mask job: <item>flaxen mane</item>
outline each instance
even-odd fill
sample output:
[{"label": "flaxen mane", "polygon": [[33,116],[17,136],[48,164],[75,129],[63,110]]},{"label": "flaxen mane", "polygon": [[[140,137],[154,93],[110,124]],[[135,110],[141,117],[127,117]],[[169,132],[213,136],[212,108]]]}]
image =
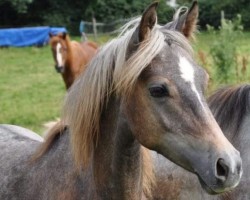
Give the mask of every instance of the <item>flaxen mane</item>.
[{"label": "flaxen mane", "polygon": [[113,40],[103,47],[90,63],[85,72],[75,83],[69,92],[67,96],[64,108],[64,113],[63,117],[64,123],[68,124],[70,128],[73,151],[77,165],[86,167],[89,163],[94,147],[98,142],[100,119],[101,113],[111,94],[115,92],[118,96],[129,95],[136,81],[142,70],[146,68],[151,61],[159,52],[162,48],[164,43],[164,36],[159,30],[155,29],[149,40],[141,44],[138,51],[127,60],[126,57],[128,45],[135,28],[132,28],[123,35],[118,38]]},{"label": "flaxen mane", "polygon": [[[234,133],[238,133],[239,131],[240,125],[242,122],[244,115],[245,117],[246,112],[248,112],[250,107],[249,103],[250,95],[250,85],[247,84],[242,86],[225,87],[216,91],[210,98],[209,96],[208,102],[211,110],[214,115],[216,120],[222,129],[222,130]],[[237,135],[232,136],[233,137]]]}]

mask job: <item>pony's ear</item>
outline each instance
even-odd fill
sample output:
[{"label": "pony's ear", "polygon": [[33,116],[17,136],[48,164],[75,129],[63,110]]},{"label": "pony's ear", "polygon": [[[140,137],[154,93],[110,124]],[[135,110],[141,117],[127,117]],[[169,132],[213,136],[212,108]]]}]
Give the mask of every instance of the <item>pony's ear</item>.
[{"label": "pony's ear", "polygon": [[158,4],[158,2],[154,2],[145,10],[142,16],[139,27],[139,42],[141,42],[148,38],[151,32],[151,31],[157,22],[157,17],[156,8]]},{"label": "pony's ear", "polygon": [[52,38],[53,36],[53,35],[50,31],[49,33],[49,37]]},{"label": "pony's ear", "polygon": [[62,39],[65,39],[67,35],[66,31],[65,33],[64,31],[62,34]]},{"label": "pony's ear", "polygon": [[197,23],[198,15],[199,10],[197,1],[194,1],[191,7],[186,13],[179,17],[176,27],[176,31],[177,30],[183,33],[183,35],[187,37],[189,39],[193,34],[195,32]]}]

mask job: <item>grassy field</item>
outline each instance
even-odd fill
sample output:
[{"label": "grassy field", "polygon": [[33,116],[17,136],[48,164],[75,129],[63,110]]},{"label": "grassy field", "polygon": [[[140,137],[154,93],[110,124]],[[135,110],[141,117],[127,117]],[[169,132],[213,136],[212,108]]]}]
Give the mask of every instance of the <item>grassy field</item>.
[{"label": "grassy field", "polygon": [[[54,71],[54,64],[50,48],[47,46],[42,48],[31,47],[25,48],[6,48],[0,49],[0,123],[16,124],[30,129],[40,134],[42,134],[44,130],[43,124],[49,121],[54,120],[60,116],[60,112],[64,96],[66,91],[61,76]],[[194,45],[196,52],[202,52],[205,56],[202,61],[201,56],[197,53],[197,60],[202,63],[206,60],[205,66],[210,72],[212,69],[212,65],[209,58],[209,47],[211,43],[215,38],[211,35],[206,33],[198,33],[197,41]],[[250,33],[244,33],[240,40],[236,42],[239,46],[239,55],[245,55],[248,60],[250,57]],[[110,38],[106,36],[98,39],[99,43],[103,43]]]},{"label": "grassy field", "polygon": [[17,124],[31,129],[41,134],[43,130],[42,124],[48,121],[53,120],[59,117],[59,112],[63,97],[65,93],[65,89],[60,75],[56,73],[53,67],[54,65],[51,52],[49,47],[39,48],[32,47],[30,48],[8,48],[0,50],[0,123]]}]

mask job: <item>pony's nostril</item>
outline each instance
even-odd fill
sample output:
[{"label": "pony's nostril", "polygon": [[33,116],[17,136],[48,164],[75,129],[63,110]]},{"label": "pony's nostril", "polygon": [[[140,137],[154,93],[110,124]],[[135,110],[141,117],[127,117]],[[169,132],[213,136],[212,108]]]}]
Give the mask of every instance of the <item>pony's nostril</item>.
[{"label": "pony's nostril", "polygon": [[227,165],[225,164],[224,160],[220,158],[217,162],[216,167],[216,177],[220,180],[224,182],[227,178],[228,177],[229,169]]}]

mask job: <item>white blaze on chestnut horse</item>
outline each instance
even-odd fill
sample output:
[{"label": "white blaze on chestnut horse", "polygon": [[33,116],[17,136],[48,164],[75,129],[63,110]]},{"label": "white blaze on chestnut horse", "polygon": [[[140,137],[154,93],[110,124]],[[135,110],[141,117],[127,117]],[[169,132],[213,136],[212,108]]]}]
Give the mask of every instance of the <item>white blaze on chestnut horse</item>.
[{"label": "white blaze on chestnut horse", "polygon": [[[207,80],[207,74],[193,59],[191,47],[186,37],[190,37],[195,26],[198,9],[196,1],[188,13],[175,18],[174,22],[165,26],[157,25],[156,7],[158,3],[153,3],[146,9],[141,18],[131,21],[125,28],[122,35],[102,47],[91,61],[86,69],[72,86],[67,95],[61,120],[50,132],[45,142],[41,143],[22,136],[6,127],[0,128],[0,163],[0,199],[7,199],[116,199],[137,200],[151,198],[152,187],[155,182],[150,150],[155,151],[182,167],[196,174],[207,192],[214,193],[220,193],[230,190],[239,183],[242,171],[242,165],[239,153],[225,137],[215,120],[209,108],[203,95]],[[192,70],[191,75],[182,70],[181,59],[185,59]],[[227,168],[226,174],[221,168]]]}]

